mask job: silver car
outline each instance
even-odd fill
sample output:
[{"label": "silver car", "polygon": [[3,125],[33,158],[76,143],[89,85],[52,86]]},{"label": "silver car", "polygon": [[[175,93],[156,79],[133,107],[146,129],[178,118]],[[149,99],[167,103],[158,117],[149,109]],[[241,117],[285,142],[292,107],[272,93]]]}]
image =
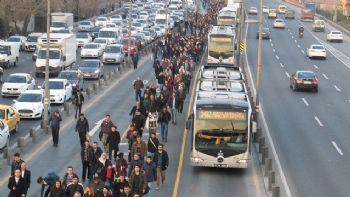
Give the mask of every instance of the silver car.
[{"label": "silver car", "polygon": [[105,51],[102,57],[102,62],[106,64],[109,64],[120,63],[124,61],[125,54],[123,49],[123,45],[119,44],[111,44],[106,46]]},{"label": "silver car", "polygon": [[84,21],[80,22],[80,23],[78,27],[78,31],[87,31],[91,32],[92,31],[94,26],[92,22],[90,21]]},{"label": "silver car", "polygon": [[116,26],[119,30],[120,29],[124,27],[124,23],[120,20],[121,21],[115,21],[113,22]]},{"label": "silver car", "polygon": [[146,43],[151,43],[152,42],[152,38],[150,32],[148,31],[142,31],[139,33],[143,33],[145,35]]},{"label": "silver car", "polygon": [[78,72],[82,73],[84,78],[90,78],[97,79],[101,78],[104,74],[104,66],[102,62],[100,60],[96,59],[91,59],[87,60],[83,60],[78,69]]},{"label": "silver car", "polygon": [[88,43],[91,43],[92,41],[92,37],[87,33],[80,33],[76,35],[76,40],[78,47],[81,47]]},{"label": "silver car", "polygon": [[149,28],[149,24],[146,19],[138,19],[137,22],[141,23],[142,28],[143,26],[142,30],[139,31],[141,31],[145,28]]}]

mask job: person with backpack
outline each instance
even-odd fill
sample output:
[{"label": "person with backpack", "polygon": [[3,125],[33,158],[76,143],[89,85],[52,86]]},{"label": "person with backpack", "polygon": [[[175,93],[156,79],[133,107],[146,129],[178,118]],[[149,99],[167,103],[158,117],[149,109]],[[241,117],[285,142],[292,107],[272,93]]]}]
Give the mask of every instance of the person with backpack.
[{"label": "person with backpack", "polygon": [[132,56],[133,66],[134,64],[134,70],[137,69],[137,65],[139,60],[139,57],[137,53],[135,52]]},{"label": "person with backpack", "polygon": [[[50,193],[51,189],[54,185],[56,182],[56,181],[60,180],[60,177],[54,172],[52,172],[47,174],[49,175],[44,178],[41,177],[41,176],[37,179],[37,183],[42,185],[41,192],[41,197],[48,197],[49,193]],[[45,192],[45,195],[44,192],[46,186],[48,186],[48,187]]]}]

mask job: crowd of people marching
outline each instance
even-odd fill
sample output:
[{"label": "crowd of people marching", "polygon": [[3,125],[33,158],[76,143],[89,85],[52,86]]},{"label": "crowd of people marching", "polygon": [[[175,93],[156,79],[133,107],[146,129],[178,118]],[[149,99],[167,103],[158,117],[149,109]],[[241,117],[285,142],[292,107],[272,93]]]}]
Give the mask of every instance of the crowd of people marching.
[{"label": "crowd of people marching", "polygon": [[[130,110],[131,122],[130,127],[126,137],[128,141],[128,159],[119,149],[119,145],[122,139],[116,125],[112,122],[111,117],[107,114],[101,125],[101,131],[99,135],[101,142],[91,142],[88,136],[89,126],[87,119],[80,112],[84,99],[81,93],[74,99],[79,111],[77,119],[76,130],[79,134],[81,149],[80,156],[83,168],[80,178],[71,166],[67,166],[67,173],[60,177],[54,172],[50,172],[45,176],[37,178],[37,183],[41,185],[41,193],[36,196],[45,197],[135,197],[146,196],[151,197],[153,189],[160,190],[165,185],[166,171],[169,166],[169,156],[164,149],[164,143],[168,143],[168,126],[170,122],[175,126],[178,120],[178,115],[183,114],[185,98],[190,91],[192,77],[205,50],[207,39],[207,34],[211,27],[215,23],[218,12],[224,6],[221,2],[216,0],[210,1],[204,0],[201,5],[208,11],[203,15],[199,12],[191,14],[185,22],[159,40],[154,42],[152,49],[154,60],[153,66],[156,82],[145,88],[142,79],[138,77],[133,86],[135,93],[136,105]],[[26,163],[20,158],[20,154],[16,153],[11,168],[11,177],[8,183],[10,193],[7,197],[25,197],[31,185],[31,173],[26,167]],[[48,120],[53,129],[62,119],[57,111]],[[148,130],[148,138],[145,142],[141,136],[145,135],[144,130]],[[159,141],[155,131],[160,128],[161,134]],[[54,147],[58,145],[58,133],[54,140]]]}]

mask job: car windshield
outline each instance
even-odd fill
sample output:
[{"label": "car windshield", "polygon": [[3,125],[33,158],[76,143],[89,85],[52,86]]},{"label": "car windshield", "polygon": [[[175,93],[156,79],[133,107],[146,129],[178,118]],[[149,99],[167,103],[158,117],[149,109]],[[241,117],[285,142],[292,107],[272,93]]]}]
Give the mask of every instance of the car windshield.
[{"label": "car windshield", "polygon": [[[49,81],[49,89],[63,89],[63,82],[59,81]],[[42,89],[45,89],[45,82],[42,86]]]},{"label": "car windshield", "polygon": [[140,23],[146,23],[148,21],[140,19],[137,21]]},{"label": "car windshield", "polygon": [[9,46],[0,46],[0,54],[8,54]]},{"label": "car windshield", "polygon": [[96,44],[85,44],[83,48],[86,49],[97,49],[98,47],[98,45]]},{"label": "car windshield", "polygon": [[298,78],[303,79],[311,79],[315,78],[315,77],[314,73],[308,72],[299,72],[298,74]]},{"label": "car windshield", "polygon": [[108,42],[104,39],[96,39],[95,38],[94,43],[101,43],[104,44]]},{"label": "car windshield", "polygon": [[269,32],[269,29],[268,28],[264,28],[263,27],[262,32]]},{"label": "car windshield", "polygon": [[90,25],[90,22],[84,21],[86,22],[81,22],[80,25]]},{"label": "car windshield", "polygon": [[101,28],[99,27],[95,27],[93,31],[94,32],[99,32]]},{"label": "car windshield", "polygon": [[140,12],[139,15],[148,15],[148,13],[146,12]]},{"label": "car windshield", "polygon": [[132,26],[137,27],[141,27],[141,23],[132,23]]},{"label": "car windshield", "polygon": [[65,27],[66,26],[64,22],[52,22],[51,27]]},{"label": "car windshield", "polygon": [[107,21],[107,19],[105,18],[98,18],[97,21]]},{"label": "car windshield", "polygon": [[71,32],[67,29],[62,29],[57,32],[59,33],[69,33]]},{"label": "car windshield", "polygon": [[157,31],[160,31],[160,28],[159,27],[155,27],[153,28]]},{"label": "car windshield", "polygon": [[112,31],[100,31],[99,33],[99,37],[110,38],[115,38],[116,36],[116,32]]},{"label": "car windshield", "polygon": [[120,47],[117,47],[107,46],[105,50],[105,53],[120,53],[121,50]]},{"label": "car windshield", "polygon": [[37,42],[38,38],[39,37],[30,36],[28,37],[27,38],[27,42]]},{"label": "car windshield", "polygon": [[282,20],[276,20],[275,22],[281,23],[285,22]]},{"label": "car windshield", "polygon": [[318,49],[323,50],[325,48],[322,46],[312,46],[312,49]]},{"label": "car windshield", "polygon": [[[60,51],[56,50],[49,50],[49,59],[60,59]],[[46,57],[46,49],[42,49],[44,50],[39,50],[38,57],[36,58],[41,59],[45,59]]]},{"label": "car windshield", "polygon": [[72,80],[77,79],[77,73],[75,72],[61,72],[58,76],[59,79],[63,79]]},{"label": "car windshield", "polygon": [[152,33],[155,33],[155,30],[151,29],[146,29],[144,30]]},{"label": "car windshield", "polygon": [[332,32],[332,34],[336,34],[340,35],[342,33],[340,32]]},{"label": "car windshield", "polygon": [[5,110],[0,110],[0,119],[5,119]]},{"label": "car windshield", "polygon": [[142,38],[141,35],[132,35],[132,37],[134,37],[138,39],[139,40],[143,39]]},{"label": "car windshield", "polygon": [[80,38],[87,39],[88,37],[88,35],[86,34],[78,34],[77,33],[76,38]]},{"label": "car windshield", "polygon": [[29,93],[31,94],[19,94],[21,95],[17,98],[17,102],[41,102],[42,100],[41,94]]},{"label": "car windshield", "polygon": [[150,32],[146,31],[143,31],[140,33],[144,33],[146,36],[150,36]]},{"label": "car windshield", "polygon": [[15,75],[10,75],[5,81],[5,82],[10,83],[26,83],[26,78],[25,76]]},{"label": "car windshield", "polygon": [[[123,39],[122,42],[123,45],[128,45],[128,39]],[[131,39],[130,42],[131,45],[135,45],[135,40],[133,39]]]},{"label": "car windshield", "polygon": [[7,39],[7,42],[19,42],[22,40],[19,38],[15,38],[11,37]]},{"label": "car windshield", "polygon": [[114,24],[107,24],[106,27],[110,27],[108,28],[112,27],[116,27],[116,25]]},{"label": "car windshield", "polygon": [[122,18],[118,15],[114,15],[110,18],[113,19],[119,19]]},{"label": "car windshield", "polygon": [[81,65],[78,67],[83,67],[94,68],[98,68],[99,66],[99,62],[97,61],[83,61]]},{"label": "car windshield", "polygon": [[115,22],[113,23],[118,26],[122,26],[124,24],[120,21]]},{"label": "car windshield", "polygon": [[179,20],[179,17],[177,16],[173,16],[175,15],[169,17],[173,18],[172,19],[176,21],[177,20]]},{"label": "car windshield", "polygon": [[122,29],[122,33],[124,34],[128,33],[128,29]]}]

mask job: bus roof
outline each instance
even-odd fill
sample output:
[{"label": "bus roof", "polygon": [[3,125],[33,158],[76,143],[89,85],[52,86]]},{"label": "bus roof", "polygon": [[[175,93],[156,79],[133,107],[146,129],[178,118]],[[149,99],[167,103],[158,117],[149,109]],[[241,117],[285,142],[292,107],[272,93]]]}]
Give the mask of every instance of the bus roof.
[{"label": "bus roof", "polygon": [[204,79],[213,79],[217,78],[222,79],[241,80],[242,79],[242,75],[239,68],[235,67],[234,68],[230,67],[216,67],[210,66],[212,67],[207,67],[203,65],[201,69],[201,78]]},{"label": "bus roof", "polygon": [[217,79],[201,79],[198,83],[196,91],[217,91],[240,92],[245,92],[245,88],[242,80],[237,80]]},{"label": "bus roof", "polygon": [[213,34],[222,35],[229,35],[235,37],[235,32],[232,26],[213,26],[210,32],[210,35],[215,35]]}]

